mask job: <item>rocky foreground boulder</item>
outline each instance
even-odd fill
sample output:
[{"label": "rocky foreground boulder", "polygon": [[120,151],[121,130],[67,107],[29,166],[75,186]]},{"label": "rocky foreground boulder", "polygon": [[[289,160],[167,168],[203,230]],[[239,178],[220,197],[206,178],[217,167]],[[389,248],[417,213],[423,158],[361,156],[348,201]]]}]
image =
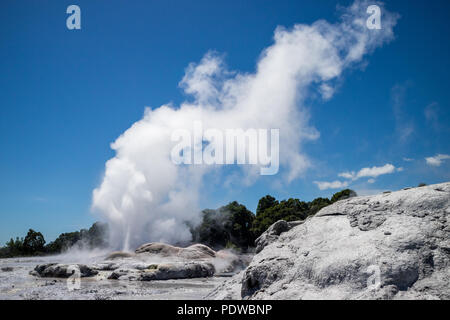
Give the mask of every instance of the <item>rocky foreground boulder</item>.
[{"label": "rocky foreground boulder", "polygon": [[145,268],[133,269],[135,268],[119,268],[113,272],[107,279],[122,280],[148,281],[157,280],[180,279],[209,277],[213,276],[215,272],[215,268],[213,264],[208,262],[180,262],[176,263],[170,263],[152,264]]},{"label": "rocky foreground boulder", "polygon": [[83,278],[84,277],[91,277],[97,275],[98,271],[90,267],[83,264],[75,264],[71,265],[67,264],[47,263],[49,264],[45,264],[37,265],[34,270],[29,273],[32,275],[43,277],[62,278],[67,278],[74,274],[76,274]]},{"label": "rocky foreground boulder", "polygon": [[273,242],[278,238],[280,234],[285,232],[298,225],[304,223],[304,221],[299,221],[287,222],[283,220],[279,220],[272,225],[259,237],[255,240],[256,248],[256,253],[259,253],[264,247]]},{"label": "rocky foreground boulder", "polygon": [[410,299],[450,299],[450,227],[448,219],[450,212],[450,183],[439,184],[372,196],[356,197],[339,201],[323,209],[303,223],[290,228],[284,223],[279,223],[278,227],[270,229],[260,240],[260,251],[245,270],[218,287],[206,297],[210,299]]}]

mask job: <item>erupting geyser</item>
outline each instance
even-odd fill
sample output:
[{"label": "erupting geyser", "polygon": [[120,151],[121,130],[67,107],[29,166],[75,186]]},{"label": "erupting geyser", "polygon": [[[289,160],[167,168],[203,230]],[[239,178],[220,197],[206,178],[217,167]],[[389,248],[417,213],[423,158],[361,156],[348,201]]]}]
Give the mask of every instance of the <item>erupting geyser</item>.
[{"label": "erupting geyser", "polygon": [[[262,52],[254,73],[229,72],[220,57],[213,53],[207,53],[199,64],[189,64],[181,84],[186,94],[191,95],[194,100],[183,102],[178,108],[166,105],[153,109],[147,108],[142,119],[136,122],[111,145],[116,154],[114,158],[107,161],[103,181],[93,193],[93,210],[101,214],[110,224],[111,246],[118,248],[133,249],[144,242],[155,241],[170,243],[189,241],[191,236],[185,221],[194,221],[199,217],[198,197],[205,175],[212,170],[221,170],[217,166],[199,165],[177,165],[171,161],[170,155],[174,144],[171,140],[173,130],[182,129],[192,130],[194,121],[201,121],[203,127],[224,130],[228,128],[240,128],[244,130],[251,128],[280,129],[280,174],[287,183],[299,177],[310,164],[301,147],[304,141],[319,138],[319,132],[308,124],[309,117],[303,103],[307,97],[319,91],[325,100],[332,97],[334,90],[334,83],[346,68],[360,61],[364,55],[393,38],[392,29],[398,18],[383,9],[382,30],[369,30],[366,25],[368,1],[357,1],[343,12],[340,23],[333,24],[320,20],[310,25],[297,24],[291,30],[279,27],[275,30],[274,43]],[[260,168],[243,167],[238,169],[242,178],[252,181],[258,177]]]}]

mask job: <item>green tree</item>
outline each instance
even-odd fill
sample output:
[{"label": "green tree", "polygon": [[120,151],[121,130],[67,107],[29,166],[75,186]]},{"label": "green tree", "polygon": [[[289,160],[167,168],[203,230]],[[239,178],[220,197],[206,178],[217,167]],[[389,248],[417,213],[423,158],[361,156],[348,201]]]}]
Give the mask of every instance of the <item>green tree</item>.
[{"label": "green tree", "polygon": [[80,233],[81,232],[77,231],[75,232],[67,233],[63,233],[58,236],[55,240],[49,243],[46,247],[46,252],[49,253],[59,253],[64,251],[70,248],[71,247],[81,239]]},{"label": "green tree", "polygon": [[290,198],[290,199],[282,201],[273,206],[267,208],[256,216],[252,230],[256,237],[258,237],[274,223],[279,220],[292,221],[305,219],[309,214],[309,204],[305,202],[298,199]]},{"label": "green tree", "polygon": [[222,208],[226,216],[228,211],[229,217],[226,222],[225,226],[230,235],[230,239],[232,243],[236,244],[237,246],[245,248],[249,246],[253,246],[255,238],[253,233],[251,230],[253,226],[253,222],[255,217],[253,213],[247,209],[244,205],[238,203],[235,201]]},{"label": "green tree", "polygon": [[39,232],[34,231],[33,229],[29,229],[29,230],[23,242],[23,250],[25,254],[29,254],[33,255],[37,253],[43,253],[44,251],[45,240],[43,235]]},{"label": "green tree", "polygon": [[17,236],[15,240],[11,238],[9,242],[6,243],[5,250],[3,251],[5,256],[6,256],[10,257],[23,255],[23,238],[19,239]]},{"label": "green tree", "polygon": [[93,248],[105,247],[107,244],[107,240],[108,228],[107,224],[96,222],[87,230],[85,229],[78,231],[67,233],[60,234],[57,239],[49,243],[46,247],[46,253],[59,253],[65,251],[73,246],[78,245],[82,247]]},{"label": "green tree", "polygon": [[209,209],[202,210],[202,221],[199,226],[191,229],[193,240],[213,247],[228,247],[233,246],[245,249],[254,245],[254,235],[251,230],[253,226],[254,214],[243,205],[235,201],[225,206],[219,208],[215,210]]},{"label": "green tree", "polygon": [[337,202],[337,201],[346,199],[357,196],[356,192],[350,189],[346,189],[344,190],[343,190],[334,194],[331,199],[331,203]]},{"label": "green tree", "polygon": [[266,196],[262,198],[259,200],[256,212],[256,216],[263,213],[265,210],[269,208],[279,204],[278,200],[277,200],[273,197],[269,195],[266,195]]},{"label": "green tree", "polygon": [[103,247],[107,246],[108,229],[108,225],[104,223],[99,222],[95,222],[89,229],[87,232],[87,237],[88,245],[92,248],[96,248]]},{"label": "green tree", "polygon": [[309,203],[309,211],[308,215],[313,215],[315,214],[323,208],[331,204],[331,201],[327,198],[320,198],[322,197],[314,199],[312,202]]}]

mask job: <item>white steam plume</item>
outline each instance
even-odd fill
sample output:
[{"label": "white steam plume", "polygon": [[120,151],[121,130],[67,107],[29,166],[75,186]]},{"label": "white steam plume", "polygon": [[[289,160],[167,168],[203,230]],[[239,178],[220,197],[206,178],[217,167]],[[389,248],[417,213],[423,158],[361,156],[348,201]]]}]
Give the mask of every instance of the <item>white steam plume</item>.
[{"label": "white steam plume", "polygon": [[[198,218],[198,204],[199,191],[205,174],[218,168],[213,166],[191,165],[178,166],[172,163],[170,153],[174,143],[170,141],[172,132],[177,129],[192,130],[193,121],[202,121],[204,129],[211,128],[223,129],[230,128],[280,128],[280,171],[286,182],[299,177],[310,165],[308,158],[301,150],[302,142],[320,137],[318,131],[308,124],[309,118],[303,104],[313,91],[320,92],[326,100],[334,93],[334,82],[345,69],[360,61],[364,55],[393,38],[393,30],[397,17],[383,9],[382,30],[369,30],[366,26],[368,2],[358,1],[348,8],[344,9],[339,23],[333,25],[321,19],[311,25],[298,24],[291,29],[279,27],[275,30],[274,43],[262,52],[254,73],[229,72],[220,57],[212,52],[206,54],[199,64],[190,64],[180,84],[185,92],[193,97],[193,102],[184,102],[177,108],[167,105],[152,110],[147,108],[142,119],[135,123],[118,138],[111,146],[117,155],[108,161],[102,183],[93,193],[93,210],[103,215],[110,222],[111,246],[132,249],[146,241],[161,241],[171,243],[190,240],[190,233],[184,222]],[[241,170],[242,180],[254,175],[250,181],[257,179],[258,170]]]}]

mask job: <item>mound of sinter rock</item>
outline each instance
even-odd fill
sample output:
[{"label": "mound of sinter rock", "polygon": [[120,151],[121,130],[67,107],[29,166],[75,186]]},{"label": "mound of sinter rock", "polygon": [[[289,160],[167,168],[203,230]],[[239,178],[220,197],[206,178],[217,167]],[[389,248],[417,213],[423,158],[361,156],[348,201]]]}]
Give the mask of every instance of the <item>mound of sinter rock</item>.
[{"label": "mound of sinter rock", "polygon": [[49,263],[47,264],[41,264],[36,266],[34,270],[30,272],[31,275],[43,277],[62,278],[67,278],[76,273],[81,277],[89,277],[97,275],[98,271],[94,269],[83,264],[71,264],[73,265],[67,264]]},{"label": "mound of sinter rock", "polygon": [[143,281],[210,277],[218,273],[226,273],[233,272],[238,269],[243,269],[249,263],[236,255],[228,251],[215,251],[205,245],[197,244],[184,248],[161,243],[148,243],[136,249],[134,253],[124,252],[114,252],[108,255],[103,262],[88,266],[89,265],[79,264],[74,265],[53,263],[38,265],[30,274],[37,276],[44,277],[67,278],[76,273],[81,277],[90,277],[95,276],[115,280],[128,280]]},{"label": "mound of sinter rock", "polygon": [[[208,247],[203,245],[197,244],[184,248],[174,246],[162,243],[149,243],[139,247],[135,251],[135,255],[129,260],[134,261],[147,261],[130,264],[126,263],[115,269],[108,279],[129,280],[147,281],[152,280],[159,280],[178,279],[208,277],[213,276],[216,271],[212,261],[217,255],[215,251]],[[162,262],[151,262],[153,260]]]},{"label": "mound of sinter rock", "polygon": [[216,288],[206,298],[219,299],[241,298],[248,299],[450,299],[450,228],[448,219],[450,212],[450,183],[439,184],[372,196],[355,197],[340,201],[321,210],[316,215],[297,225],[290,225],[285,222],[278,222],[272,227],[257,242],[259,252],[245,270]]}]

